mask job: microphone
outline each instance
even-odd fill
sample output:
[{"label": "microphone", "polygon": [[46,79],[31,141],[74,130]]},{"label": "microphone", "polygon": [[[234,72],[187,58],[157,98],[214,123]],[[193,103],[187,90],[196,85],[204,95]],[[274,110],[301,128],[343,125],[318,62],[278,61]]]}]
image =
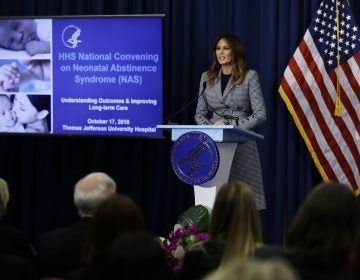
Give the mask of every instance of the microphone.
[{"label": "microphone", "polygon": [[[228,125],[230,123],[229,120],[235,120],[237,127],[239,123],[239,117],[233,116],[234,115],[225,114],[221,114],[219,113],[214,109],[207,103],[207,104],[209,111],[226,120],[225,124]],[[223,101],[222,103],[225,107],[229,109],[229,108]]]},{"label": "microphone", "polygon": [[177,115],[181,112],[183,111],[192,104],[200,98],[204,93],[207,86],[207,82],[205,80],[202,84],[202,89],[201,93],[194,98],[192,99],[188,102],[182,107],[174,113],[170,115],[169,115],[164,119],[163,123],[172,124],[178,124],[176,123],[172,123],[170,119]]}]

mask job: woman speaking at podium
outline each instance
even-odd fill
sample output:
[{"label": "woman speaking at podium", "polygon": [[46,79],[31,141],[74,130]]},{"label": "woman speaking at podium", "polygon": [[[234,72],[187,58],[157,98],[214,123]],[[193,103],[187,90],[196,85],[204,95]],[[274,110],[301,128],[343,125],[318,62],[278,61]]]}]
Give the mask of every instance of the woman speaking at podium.
[{"label": "woman speaking at podium", "polygon": [[[258,125],[266,120],[266,110],[258,75],[256,71],[248,69],[243,46],[239,38],[232,34],[224,34],[217,37],[214,43],[213,50],[213,62],[211,68],[202,74],[201,78],[199,96],[195,116],[196,123],[200,125],[235,125],[245,129],[252,130]],[[257,209],[265,209],[266,205],[264,193],[260,160],[256,140],[251,140],[244,143],[238,143],[229,175],[229,181],[234,180],[240,180],[245,182],[252,187],[256,202]]]}]

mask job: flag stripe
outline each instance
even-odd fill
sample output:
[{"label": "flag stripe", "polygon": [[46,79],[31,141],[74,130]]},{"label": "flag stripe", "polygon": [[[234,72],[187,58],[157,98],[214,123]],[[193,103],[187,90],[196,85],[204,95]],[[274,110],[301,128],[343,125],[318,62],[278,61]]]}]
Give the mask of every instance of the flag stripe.
[{"label": "flag stripe", "polygon": [[[341,92],[340,96],[342,104],[346,109],[349,113],[350,120],[352,120],[354,124],[355,123],[357,122],[356,119],[356,113],[354,108],[350,100],[349,99],[347,94],[346,94],[342,85],[344,81],[340,80],[341,86]],[[337,76],[334,70],[329,73],[329,76],[334,86],[335,88],[336,86],[337,81]],[[346,87],[349,87],[350,85],[351,84],[347,84]],[[348,90],[347,93],[349,92]]]},{"label": "flag stripe", "polygon": [[324,155],[317,141],[314,133],[306,117],[306,116],[298,102],[298,101],[287,80],[284,75],[284,77],[281,83],[279,91],[299,130],[302,136],[319,171],[321,175],[324,180],[329,180],[329,178],[336,177],[334,172],[329,164],[326,164],[327,160]]},{"label": "flag stripe", "polygon": [[[282,86],[295,110],[297,114],[299,120],[299,124],[302,125],[304,133],[303,136],[309,139],[309,142],[313,144],[313,149],[318,157],[318,161],[323,167],[324,171],[327,175],[325,176],[331,178],[335,176],[333,169],[322,151],[321,147],[321,140],[315,136],[315,132],[320,130],[318,124],[315,120],[315,117],[306,99],[304,98],[298,98],[297,94],[302,94],[302,91],[297,83],[300,72],[296,72],[295,68],[297,64],[293,56],[289,63],[289,66],[284,76],[286,79],[286,83],[282,84]],[[289,82],[291,86],[287,86]]]},{"label": "flag stripe", "polygon": [[[354,79],[354,83],[356,83],[358,89],[360,86],[360,52],[356,53],[349,61],[351,61],[350,66],[351,70],[353,73]],[[360,91],[355,91],[357,99],[357,102],[360,102]]]},{"label": "flag stripe", "polygon": [[[355,104],[360,102],[360,70],[359,65],[360,59],[360,52],[355,55],[355,57],[351,58],[345,63],[342,65],[342,69],[347,78],[352,90],[351,94],[347,94],[352,98],[352,104]],[[356,61],[356,56],[357,58],[359,61]]]}]

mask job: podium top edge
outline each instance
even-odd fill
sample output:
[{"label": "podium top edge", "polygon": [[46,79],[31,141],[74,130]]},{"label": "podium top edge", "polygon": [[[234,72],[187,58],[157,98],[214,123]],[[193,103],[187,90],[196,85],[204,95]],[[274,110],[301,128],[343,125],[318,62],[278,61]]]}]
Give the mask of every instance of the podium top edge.
[{"label": "podium top edge", "polygon": [[155,126],[158,128],[169,129],[179,128],[186,129],[212,129],[216,128],[227,129],[233,129],[237,126],[231,125],[215,125],[217,126],[211,125],[159,125]]},{"label": "podium top edge", "polygon": [[157,125],[156,127],[160,129],[182,130],[197,130],[210,131],[216,129],[220,129],[224,131],[224,132],[228,130],[229,130],[229,133],[235,132],[239,133],[239,132],[247,135],[250,137],[254,137],[260,139],[264,139],[264,136],[250,130],[233,125]]}]

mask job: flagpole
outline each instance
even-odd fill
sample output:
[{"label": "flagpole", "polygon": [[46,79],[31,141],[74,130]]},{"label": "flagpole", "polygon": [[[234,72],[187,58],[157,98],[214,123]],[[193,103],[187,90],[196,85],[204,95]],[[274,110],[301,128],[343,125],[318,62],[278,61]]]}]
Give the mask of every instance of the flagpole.
[{"label": "flagpole", "polygon": [[339,9],[338,4],[339,6],[339,0],[336,0],[336,15],[337,35],[337,66],[336,70],[337,76],[336,97],[335,104],[335,110],[334,115],[339,117],[342,116],[342,108],[340,92],[340,50],[339,46],[340,42],[340,30],[339,13]]}]

